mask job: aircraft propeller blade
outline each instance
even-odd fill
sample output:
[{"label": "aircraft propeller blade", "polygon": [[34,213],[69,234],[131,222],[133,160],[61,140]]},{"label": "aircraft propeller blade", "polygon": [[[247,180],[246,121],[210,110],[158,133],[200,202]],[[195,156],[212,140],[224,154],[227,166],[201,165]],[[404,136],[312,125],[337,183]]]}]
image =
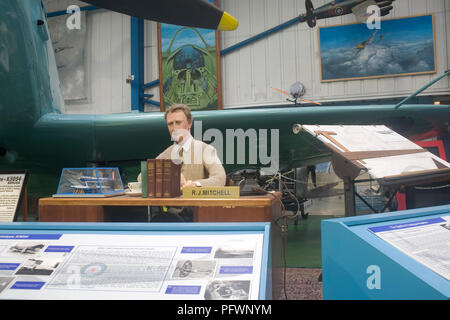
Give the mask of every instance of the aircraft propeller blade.
[{"label": "aircraft propeller blade", "polygon": [[205,0],[83,0],[84,2],[113,11],[136,17],[159,22],[200,28],[226,30],[233,30],[237,28],[238,22],[234,17]]},{"label": "aircraft propeller blade", "polygon": [[273,89],[279,92],[288,96],[290,95],[288,93],[281,90],[277,88],[273,87],[270,87]]},{"label": "aircraft propeller blade", "polygon": [[321,103],[309,100],[302,98],[303,101],[315,104],[321,106],[319,105],[323,105]]},{"label": "aircraft propeller blade", "polygon": [[[301,100],[306,102],[315,104],[321,106],[319,105],[323,105],[321,103],[317,102],[316,102],[302,98],[301,99]],[[273,89],[279,92],[288,96],[290,96],[290,94],[286,93],[286,92],[274,87],[270,87]]]}]

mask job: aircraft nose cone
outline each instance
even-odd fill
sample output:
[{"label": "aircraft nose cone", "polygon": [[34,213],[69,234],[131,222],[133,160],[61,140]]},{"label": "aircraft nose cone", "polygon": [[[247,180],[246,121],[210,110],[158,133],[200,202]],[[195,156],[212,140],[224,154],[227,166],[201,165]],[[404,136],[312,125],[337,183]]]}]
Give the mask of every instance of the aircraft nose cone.
[{"label": "aircraft nose cone", "polygon": [[238,26],[238,21],[232,16],[226,12],[224,11],[221,19],[219,23],[218,29],[224,31],[230,31],[235,30]]}]

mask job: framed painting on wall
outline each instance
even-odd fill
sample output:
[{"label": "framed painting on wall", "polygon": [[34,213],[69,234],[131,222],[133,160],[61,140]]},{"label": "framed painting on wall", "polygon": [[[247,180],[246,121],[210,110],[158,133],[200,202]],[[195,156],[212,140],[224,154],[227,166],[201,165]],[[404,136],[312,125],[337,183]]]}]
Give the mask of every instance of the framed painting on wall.
[{"label": "framed painting on wall", "polygon": [[436,58],[434,24],[433,14],[419,16],[382,20],[379,29],[370,29],[363,23],[324,27],[319,28],[319,34],[321,77],[321,82],[401,76],[434,73],[436,72]]},{"label": "framed painting on wall", "polygon": [[[193,110],[216,110],[222,108],[221,77],[219,39],[219,34],[217,30],[187,27],[168,24],[158,23],[158,42],[159,64],[160,94],[160,108],[163,112],[168,106],[181,103],[187,105]],[[214,0],[209,1],[216,4]]]}]

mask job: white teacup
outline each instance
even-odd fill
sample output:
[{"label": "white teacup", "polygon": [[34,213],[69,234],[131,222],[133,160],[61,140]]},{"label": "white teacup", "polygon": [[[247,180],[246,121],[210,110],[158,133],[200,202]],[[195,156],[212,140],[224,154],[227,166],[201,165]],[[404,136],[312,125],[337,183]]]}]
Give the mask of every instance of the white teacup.
[{"label": "white teacup", "polygon": [[133,193],[137,193],[142,192],[142,186],[141,182],[129,182],[128,185],[129,191]]}]

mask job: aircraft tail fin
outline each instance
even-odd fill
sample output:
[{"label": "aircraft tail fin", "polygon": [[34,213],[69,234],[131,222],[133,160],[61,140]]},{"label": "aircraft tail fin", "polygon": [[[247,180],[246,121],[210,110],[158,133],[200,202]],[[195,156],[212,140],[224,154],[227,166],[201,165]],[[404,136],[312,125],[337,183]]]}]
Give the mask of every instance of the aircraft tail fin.
[{"label": "aircraft tail fin", "polygon": [[49,35],[48,27],[42,0],[1,0],[0,6],[0,147],[9,150],[16,150],[28,144],[34,124],[46,113],[60,113],[64,111],[64,103],[60,90],[58,73],[52,44]]}]

